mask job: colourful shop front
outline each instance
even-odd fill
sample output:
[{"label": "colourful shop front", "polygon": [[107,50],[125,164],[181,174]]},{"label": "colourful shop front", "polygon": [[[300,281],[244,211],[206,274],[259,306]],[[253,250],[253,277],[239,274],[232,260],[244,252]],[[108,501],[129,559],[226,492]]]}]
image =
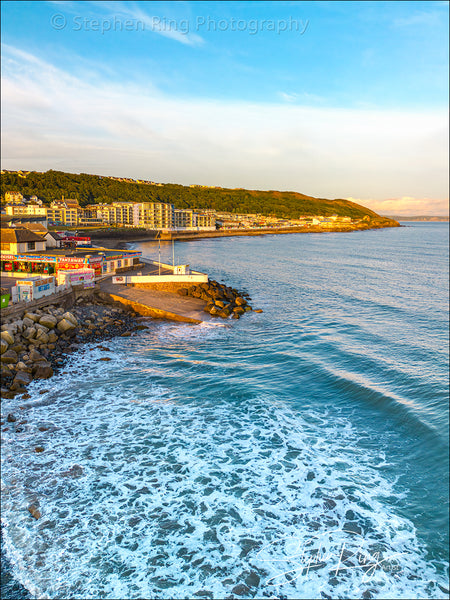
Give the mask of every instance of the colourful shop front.
[{"label": "colourful shop front", "polygon": [[9,254],[1,253],[1,272],[13,276],[26,274],[31,275],[54,275],[57,270],[57,260],[56,256],[44,255],[20,254]]},{"label": "colourful shop front", "polygon": [[75,251],[69,252],[60,249],[53,252],[43,253],[11,254],[2,252],[0,257],[2,274],[12,276],[21,276],[26,274],[30,276],[51,275],[57,276],[60,271],[82,269],[93,269],[96,280],[104,274],[113,273],[135,267],[140,263],[141,252],[135,251],[121,251],[104,249],[100,250],[89,249],[89,251]]},{"label": "colourful shop front", "polygon": [[86,255],[84,256],[64,256],[58,257],[57,266],[57,271],[68,270],[72,271],[76,269],[82,270],[89,269],[93,269],[95,278],[101,276],[102,272],[103,255]]},{"label": "colourful shop front", "polygon": [[5,254],[1,253],[1,272],[7,275],[16,276],[25,274],[32,275],[56,275],[60,270],[71,269],[93,269],[96,277],[100,276],[102,272],[102,267],[103,257],[98,255],[71,256],[47,254]]}]

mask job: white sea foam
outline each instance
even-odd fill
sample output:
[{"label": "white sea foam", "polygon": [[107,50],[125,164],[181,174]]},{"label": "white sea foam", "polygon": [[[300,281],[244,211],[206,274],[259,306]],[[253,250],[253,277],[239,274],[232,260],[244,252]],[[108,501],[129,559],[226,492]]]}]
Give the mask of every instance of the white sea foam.
[{"label": "white sea foam", "polygon": [[[50,390],[28,402],[22,432],[3,431],[2,500],[7,553],[15,567],[15,575],[38,598],[146,598],[227,597],[236,585],[247,585],[246,597],[284,595],[290,598],[360,597],[365,593],[375,598],[443,597],[435,582],[437,575],[420,545],[413,524],[395,510],[400,495],[380,467],[386,463],[386,454],[363,451],[349,422],[343,418],[330,420],[326,413],[311,412],[300,416],[274,397],[260,396],[240,403],[222,398],[183,403],[171,387],[154,383],[147,373],[129,385],[124,382],[123,371],[153,367],[140,346],[131,339],[127,356],[110,354],[111,362],[98,361],[105,353],[93,348],[75,356],[66,368],[71,373],[78,363],[81,374],[68,380],[62,375],[32,386],[32,391]],[[26,509],[30,503],[38,503],[42,516],[34,521]],[[44,447],[42,454],[33,451],[38,444]],[[170,325],[161,335],[172,335]],[[6,402],[6,412],[15,404]]]}]

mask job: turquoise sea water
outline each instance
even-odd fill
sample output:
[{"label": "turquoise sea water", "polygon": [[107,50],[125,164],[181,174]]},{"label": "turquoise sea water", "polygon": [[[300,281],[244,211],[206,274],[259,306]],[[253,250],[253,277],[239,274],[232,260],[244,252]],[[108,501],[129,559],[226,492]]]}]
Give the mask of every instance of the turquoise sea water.
[{"label": "turquoise sea water", "polygon": [[[2,432],[2,517],[5,549],[15,578],[36,598],[223,598],[228,596],[290,598],[442,598],[448,583],[448,223],[405,223],[406,227],[365,232],[224,238],[175,244],[176,259],[251,294],[253,306],[263,308],[263,314],[248,314],[242,319],[195,326],[149,321],[150,330],[108,342],[110,363],[96,360],[106,354],[89,347],[72,356],[65,374],[35,385],[22,413],[27,422],[22,433]],[[43,517],[31,519],[26,507],[37,500]],[[145,256],[158,258],[156,244],[140,244]],[[12,411],[18,401],[2,401],[2,414]],[[172,258],[171,245],[162,245],[162,260]],[[9,583],[2,597],[13,597]],[[38,444],[46,449],[39,455],[33,451]]]}]

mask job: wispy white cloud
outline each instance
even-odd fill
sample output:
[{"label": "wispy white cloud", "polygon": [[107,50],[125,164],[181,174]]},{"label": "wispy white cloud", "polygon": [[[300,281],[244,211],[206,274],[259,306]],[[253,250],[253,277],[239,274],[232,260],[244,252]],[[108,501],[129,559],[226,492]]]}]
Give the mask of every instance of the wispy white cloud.
[{"label": "wispy white cloud", "polygon": [[286,102],[293,103],[308,105],[314,105],[323,103],[325,100],[325,98],[321,96],[307,92],[296,93],[280,91],[278,94],[280,98]]},{"label": "wispy white cloud", "polygon": [[[288,189],[323,197],[352,197],[375,199],[412,197],[441,199],[446,197],[448,186],[448,118],[446,113],[332,109],[280,102],[271,104],[174,98],[163,94],[155,88],[124,82],[120,85],[98,80],[82,80],[23,50],[5,45],[3,52],[3,167],[43,170],[51,168],[146,178],[154,180],[264,189]],[[389,207],[389,213],[399,212]]]},{"label": "wispy white cloud", "polygon": [[280,95],[281,99],[287,102],[295,102],[297,99],[297,94],[293,93],[279,92],[279,97]]}]

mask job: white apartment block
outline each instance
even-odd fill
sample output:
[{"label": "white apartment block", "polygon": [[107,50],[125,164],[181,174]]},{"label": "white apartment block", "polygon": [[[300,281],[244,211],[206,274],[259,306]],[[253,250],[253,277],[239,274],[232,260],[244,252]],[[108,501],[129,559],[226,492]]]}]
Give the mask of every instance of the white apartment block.
[{"label": "white apartment block", "polygon": [[133,210],[133,222],[134,226],[150,229],[173,229],[174,225],[174,204],[162,203],[144,202],[135,204]]},{"label": "white apartment block", "polygon": [[7,215],[14,216],[46,216],[47,211],[46,207],[34,203],[30,203],[25,205],[9,205],[5,206],[5,211]]},{"label": "white apartment block", "polygon": [[174,228],[191,228],[197,226],[197,216],[192,209],[174,209]]},{"label": "white apartment block", "polygon": [[116,203],[106,204],[91,205],[86,209],[91,218],[100,219],[103,223],[110,224],[133,225],[133,202],[114,202]]}]

